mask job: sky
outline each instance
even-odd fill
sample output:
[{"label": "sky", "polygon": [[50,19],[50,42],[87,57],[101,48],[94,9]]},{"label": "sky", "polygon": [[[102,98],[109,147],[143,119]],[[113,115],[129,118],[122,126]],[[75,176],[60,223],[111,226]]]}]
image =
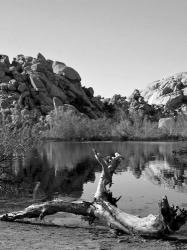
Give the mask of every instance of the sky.
[{"label": "sky", "polygon": [[116,94],[120,94],[124,96],[129,96],[135,88],[142,89],[146,87],[148,83],[182,71],[187,71],[187,0],[31,0],[0,0],[1,11],[0,34],[0,53],[9,55],[11,59],[18,54],[23,54],[29,56],[36,56],[40,51],[46,58],[63,62],[77,70],[82,78],[82,85],[94,87],[95,95],[100,95],[106,97],[110,97]]}]

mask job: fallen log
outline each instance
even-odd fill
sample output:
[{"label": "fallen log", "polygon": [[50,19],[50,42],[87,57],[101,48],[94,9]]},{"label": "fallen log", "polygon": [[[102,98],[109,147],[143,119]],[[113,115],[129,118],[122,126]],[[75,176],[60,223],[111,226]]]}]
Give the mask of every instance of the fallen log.
[{"label": "fallen log", "polygon": [[130,214],[124,212],[117,207],[117,202],[120,198],[114,198],[110,189],[112,182],[112,177],[123,158],[120,154],[116,153],[113,157],[104,157],[94,150],[95,157],[102,168],[102,172],[93,201],[91,202],[84,201],[68,202],[58,199],[42,203],[32,205],[20,211],[0,215],[0,220],[5,221],[14,221],[26,218],[38,218],[43,219],[45,216],[54,214],[58,212],[67,212],[88,217],[89,222],[92,223],[94,219],[98,219],[117,232],[132,234],[137,234],[143,236],[160,238],[166,235],[173,233],[186,223],[187,219],[187,211],[178,207],[170,206],[166,196],[159,203],[159,215],[149,215],[146,217],[141,218],[137,216]]}]

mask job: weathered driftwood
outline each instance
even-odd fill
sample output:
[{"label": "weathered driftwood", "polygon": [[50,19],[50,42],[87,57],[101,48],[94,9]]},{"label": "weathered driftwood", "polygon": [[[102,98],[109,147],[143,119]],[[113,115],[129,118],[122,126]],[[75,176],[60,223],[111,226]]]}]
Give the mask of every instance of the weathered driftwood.
[{"label": "weathered driftwood", "polygon": [[96,218],[103,222],[111,228],[121,232],[130,234],[134,233],[143,236],[159,238],[177,231],[187,220],[187,211],[178,207],[170,206],[166,196],[159,203],[159,215],[148,215],[147,217],[141,218],[137,216],[126,213],[117,208],[117,202],[119,199],[113,197],[111,191],[106,187],[112,185],[112,177],[122,158],[117,152],[114,157],[103,157],[94,150],[95,157],[102,167],[102,171],[98,186],[93,201],[91,202],[84,201],[68,202],[58,199],[38,204],[34,204],[21,211],[0,215],[0,220],[7,221],[14,221],[26,218],[38,218],[43,219],[47,215],[51,215],[60,212],[66,212],[89,217],[89,221],[92,222]]}]

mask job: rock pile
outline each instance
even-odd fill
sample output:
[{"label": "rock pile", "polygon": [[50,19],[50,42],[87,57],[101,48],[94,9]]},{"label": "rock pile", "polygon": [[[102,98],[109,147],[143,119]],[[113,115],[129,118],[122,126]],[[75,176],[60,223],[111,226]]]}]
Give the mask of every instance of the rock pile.
[{"label": "rock pile", "polygon": [[48,114],[54,107],[61,106],[64,104],[68,104],[74,106],[81,112],[92,118],[100,117],[102,113],[103,104],[100,99],[94,96],[94,92],[92,88],[81,87],[81,77],[77,71],[61,62],[48,60],[39,52],[36,58],[34,58],[29,56],[19,55],[10,62],[8,56],[4,55],[0,55],[0,110],[1,114],[11,114],[11,108],[19,107],[24,112],[35,110],[38,115],[39,116]]},{"label": "rock pile", "polygon": [[158,127],[164,131],[168,134],[177,136],[179,135],[183,137],[187,137],[187,128],[186,130],[187,122],[187,72],[182,72],[152,83],[141,93],[144,98],[149,104],[153,104],[161,106],[163,109],[163,111],[159,121]]},{"label": "rock pile", "polygon": [[162,105],[166,107],[166,109],[170,110],[174,110],[181,107],[182,106],[186,106],[187,104],[187,72],[182,72],[184,73],[179,73],[163,79],[161,80],[155,81],[152,83],[141,93],[145,100],[150,104]]},{"label": "rock pile", "polygon": [[[187,111],[187,73],[180,73],[154,82],[143,91],[135,90],[129,99],[120,95],[115,95],[111,98],[104,99],[100,96],[94,96],[94,89],[82,86],[81,82],[81,78],[79,74],[76,70],[62,62],[48,60],[39,52],[36,58],[28,56],[19,55],[10,62],[9,57],[5,55],[0,55],[0,118],[3,117],[12,121],[13,113],[17,115],[16,110],[21,110],[22,117],[26,116],[32,113],[32,116],[39,117],[49,114],[51,110],[55,109],[61,105],[63,110],[69,110],[72,114],[81,112],[85,116],[94,119],[105,116],[117,120],[121,119],[122,114],[126,117],[130,117],[133,112],[140,114],[147,117],[151,120],[157,121],[161,118],[170,116],[178,109],[182,109]],[[176,119],[176,114],[173,118]]]}]

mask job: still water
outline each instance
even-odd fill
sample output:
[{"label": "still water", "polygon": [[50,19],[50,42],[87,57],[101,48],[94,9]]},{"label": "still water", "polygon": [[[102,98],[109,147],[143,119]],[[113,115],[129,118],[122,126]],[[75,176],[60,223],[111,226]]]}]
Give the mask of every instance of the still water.
[{"label": "still water", "polygon": [[[24,159],[18,159],[12,163],[11,167],[7,173],[3,172],[0,177],[1,183],[0,194],[1,199],[24,198],[40,199],[47,200],[56,197],[61,197],[72,200],[79,199],[92,200],[99,180],[101,169],[95,160],[93,155],[92,148],[94,148],[105,156],[117,152],[124,156],[124,160],[121,163],[116,175],[114,174],[112,190],[115,196],[122,196],[118,204],[119,207],[125,211],[143,216],[151,213],[156,214],[158,211],[158,201],[165,195],[167,195],[170,203],[177,204],[187,209],[187,155],[183,154],[177,157],[171,152],[174,150],[187,149],[187,142],[89,142],[85,143],[69,142],[48,142],[37,150],[36,149]],[[3,188],[4,180],[8,180]]]}]

